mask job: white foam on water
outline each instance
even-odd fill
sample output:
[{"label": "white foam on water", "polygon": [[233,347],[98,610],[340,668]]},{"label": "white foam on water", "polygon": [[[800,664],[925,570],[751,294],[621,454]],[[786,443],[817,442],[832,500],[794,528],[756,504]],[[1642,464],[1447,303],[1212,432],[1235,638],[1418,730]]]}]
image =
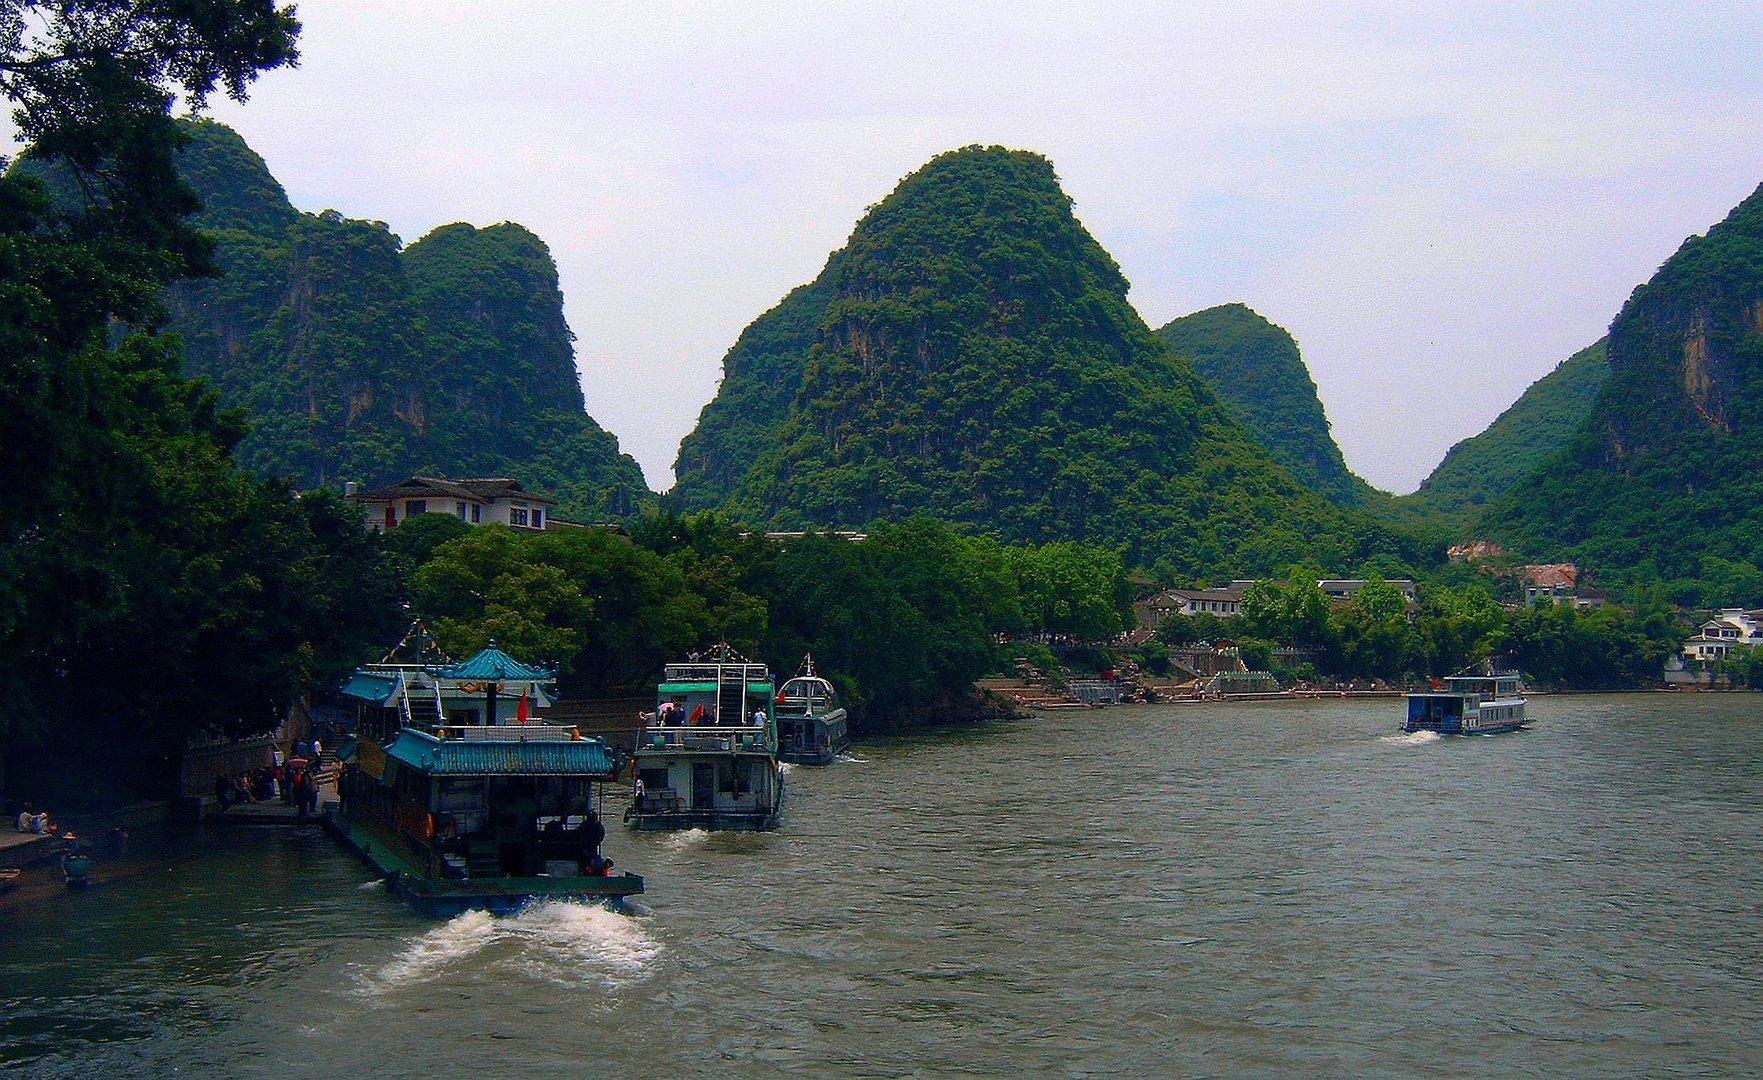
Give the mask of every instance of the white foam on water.
[{"label": "white foam on water", "polygon": [[433,978],[455,962],[474,955],[489,945],[496,937],[496,918],[487,912],[468,911],[420,935],[400,955],[375,972],[364,976],[365,987],[371,991],[384,991]]},{"label": "white foam on water", "polygon": [[696,827],[669,833],[663,841],[664,846],[670,851],[678,851],[698,846],[707,841],[710,835],[708,830]]},{"label": "white foam on water", "polygon": [[529,976],[566,986],[594,984],[620,986],[640,981],[652,970],[662,947],[640,920],[592,903],[547,902],[536,904],[502,924],[507,933],[523,945],[517,955],[522,968]]},{"label": "white foam on water", "polygon": [[848,751],[836,755],[834,759],[834,763],[839,764],[867,764],[869,759],[859,757],[853,753]]},{"label": "white foam on water", "polygon": [[377,889],[382,889],[386,886],[383,878],[376,878],[363,883],[357,887],[359,891],[369,891]]},{"label": "white foam on water", "polygon": [[660,943],[639,920],[597,904],[556,901],[535,903],[515,915],[499,917],[480,911],[466,912],[416,937],[400,955],[377,970],[360,976],[362,991],[377,996],[456,976],[462,966],[477,966],[500,978],[502,972],[566,986],[621,986],[639,981],[651,971],[661,951]]},{"label": "white foam on water", "polygon": [[1418,746],[1438,741],[1442,737],[1439,732],[1429,731],[1418,731],[1411,733],[1403,733],[1380,737],[1380,741],[1388,745],[1399,746]]}]

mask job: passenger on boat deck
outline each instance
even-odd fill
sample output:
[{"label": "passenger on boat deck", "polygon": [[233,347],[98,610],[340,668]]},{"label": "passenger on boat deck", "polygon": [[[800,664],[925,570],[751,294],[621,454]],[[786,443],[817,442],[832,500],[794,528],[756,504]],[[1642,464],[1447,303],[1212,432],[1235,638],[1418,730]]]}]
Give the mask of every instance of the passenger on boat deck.
[{"label": "passenger on boat deck", "polygon": [[756,710],[752,718],[753,725],[757,727],[763,727],[766,722],[766,715],[764,710]]},{"label": "passenger on boat deck", "polygon": [[605,827],[593,809],[588,808],[582,827],[584,835],[583,839],[590,854],[590,858],[596,861],[599,857],[599,849],[605,837]]}]

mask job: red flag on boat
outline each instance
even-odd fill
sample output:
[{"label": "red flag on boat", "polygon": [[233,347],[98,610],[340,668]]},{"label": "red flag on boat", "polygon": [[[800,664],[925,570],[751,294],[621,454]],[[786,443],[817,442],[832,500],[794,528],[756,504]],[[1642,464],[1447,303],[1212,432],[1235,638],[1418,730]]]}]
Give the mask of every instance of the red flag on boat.
[{"label": "red flag on boat", "polygon": [[527,723],[529,718],[527,694],[523,691],[518,700],[517,711],[517,722],[522,723]]}]

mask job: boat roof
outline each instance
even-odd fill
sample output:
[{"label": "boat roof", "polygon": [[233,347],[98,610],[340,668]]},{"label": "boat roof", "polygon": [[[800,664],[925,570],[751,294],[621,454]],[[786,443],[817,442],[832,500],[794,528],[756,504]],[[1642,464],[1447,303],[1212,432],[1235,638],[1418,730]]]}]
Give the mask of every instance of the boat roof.
[{"label": "boat roof", "polygon": [[517,741],[512,738],[484,739],[442,739],[412,728],[402,728],[385,750],[386,756],[412,768],[434,775],[448,776],[531,775],[561,776],[568,775],[610,776],[615,766],[604,742],[599,739],[554,735],[561,729],[543,728],[546,737]]},{"label": "boat roof", "polygon": [[[661,694],[678,693],[697,693],[715,692],[720,687],[716,681],[670,681],[659,684],[657,692]],[[748,680],[745,685],[748,692],[768,693],[772,684],[768,681],[754,681]]]}]

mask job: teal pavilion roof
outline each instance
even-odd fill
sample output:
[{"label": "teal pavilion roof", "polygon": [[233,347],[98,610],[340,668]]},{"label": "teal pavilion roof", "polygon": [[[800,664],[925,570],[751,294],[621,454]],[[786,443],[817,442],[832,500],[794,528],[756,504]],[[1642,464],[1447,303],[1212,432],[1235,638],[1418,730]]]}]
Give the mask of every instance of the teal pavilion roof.
[{"label": "teal pavilion roof", "polygon": [[588,775],[606,778],[615,766],[604,742],[597,738],[562,739],[546,738],[531,741],[442,739],[418,730],[404,727],[385,750],[387,756],[411,768],[436,776],[547,776]]},{"label": "teal pavilion roof", "polygon": [[486,648],[465,661],[431,669],[439,677],[458,680],[498,682],[507,681],[550,681],[556,678],[556,669],[531,666],[514,659],[498,648],[493,638]]}]

